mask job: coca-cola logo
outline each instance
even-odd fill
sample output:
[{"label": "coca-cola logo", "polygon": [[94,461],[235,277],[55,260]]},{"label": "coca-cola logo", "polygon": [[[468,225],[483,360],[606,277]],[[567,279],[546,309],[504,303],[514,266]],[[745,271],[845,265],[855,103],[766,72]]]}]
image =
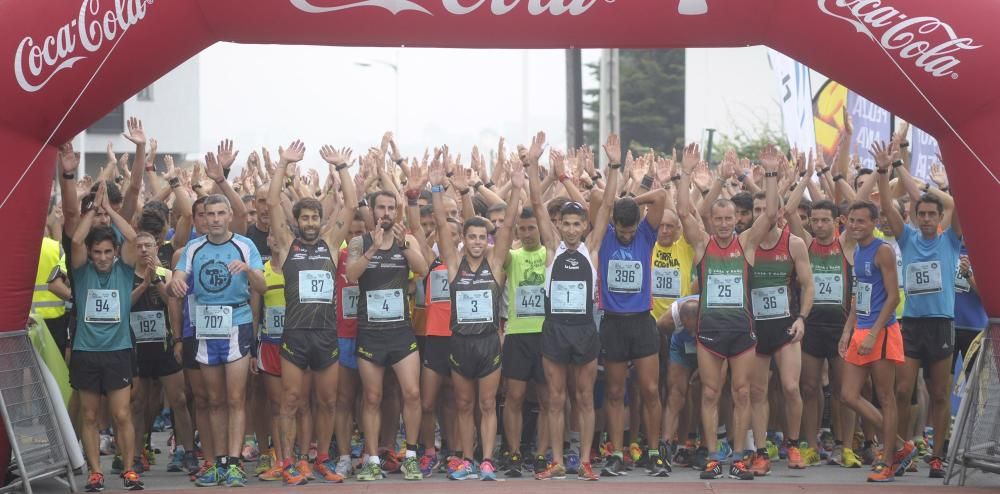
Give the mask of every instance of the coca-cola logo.
[{"label": "coca-cola logo", "polygon": [[[466,15],[487,6],[492,15],[503,15],[512,11],[521,4],[526,4],[528,12],[532,15],[541,15],[545,14],[558,15],[568,14],[572,16],[581,15],[591,8],[599,0],[435,0],[440,2],[443,9],[454,15]],[[310,13],[318,13],[335,12],[364,7],[379,7],[388,11],[395,15],[406,11],[412,11],[430,15],[434,14],[416,0],[290,0],[291,4],[298,9]],[[614,3],[615,0],[602,0],[607,3]]]},{"label": "coca-cola logo", "polygon": [[152,4],[155,0],[116,0],[105,2],[110,5],[103,10],[101,0],[83,0],[77,18],[68,21],[53,34],[37,40],[31,36],[24,37],[18,46],[14,59],[14,74],[19,85],[25,92],[36,92],[42,89],[55,75],[100,50],[105,43],[112,42],[124,35],[127,30],[145,18],[147,5]]},{"label": "coca-cola logo", "polygon": [[[917,67],[936,77],[950,76],[954,80],[960,76],[955,69],[961,62],[957,55],[964,50],[976,50],[983,45],[975,45],[972,38],[958,36],[952,26],[936,17],[926,16],[911,16],[890,5],[884,5],[883,0],[817,0],[819,10],[825,14],[845,21],[855,26],[857,31],[866,35],[888,52],[893,53],[905,60],[912,60]],[[876,30],[881,31],[880,35],[875,34]]]}]

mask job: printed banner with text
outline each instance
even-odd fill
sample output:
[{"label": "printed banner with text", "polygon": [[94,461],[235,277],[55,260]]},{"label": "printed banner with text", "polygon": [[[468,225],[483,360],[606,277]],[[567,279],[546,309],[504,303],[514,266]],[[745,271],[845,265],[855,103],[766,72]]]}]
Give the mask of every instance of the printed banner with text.
[{"label": "printed banner with text", "polygon": [[814,126],[810,69],[806,66],[775,50],[769,48],[768,55],[770,64],[778,82],[779,98],[782,110],[783,124],[783,129],[790,146],[803,150],[815,149],[816,141]]},{"label": "printed banner with text", "polygon": [[910,170],[913,176],[926,181],[930,181],[930,170],[932,165],[938,161],[937,155],[940,153],[937,140],[929,134],[916,127],[911,126],[912,131],[912,135],[910,139],[911,161]]},{"label": "printed banner with text", "polygon": [[854,128],[853,141],[851,145],[851,153],[859,156],[864,168],[875,169],[874,159],[869,152],[872,143],[878,141],[889,142],[892,134],[890,113],[872,102],[852,91],[848,91],[847,100],[848,113]]}]

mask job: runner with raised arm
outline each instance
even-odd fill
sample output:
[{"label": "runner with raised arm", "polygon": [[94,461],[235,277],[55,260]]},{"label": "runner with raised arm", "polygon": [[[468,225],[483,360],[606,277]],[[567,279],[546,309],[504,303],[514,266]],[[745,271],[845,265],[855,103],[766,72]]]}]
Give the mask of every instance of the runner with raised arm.
[{"label": "runner with raised arm", "polygon": [[[778,152],[770,146],[760,154],[765,172],[766,208],[750,227],[737,235],[735,206],[728,199],[718,199],[708,208],[713,235],[706,234],[704,225],[693,216],[690,192],[691,175],[700,159],[700,147],[692,143],[684,151],[678,201],[678,210],[684,229],[684,236],[694,249],[701,297],[698,326],[698,368],[702,384],[702,419],[704,444],[713,456],[700,476],[704,479],[717,479],[723,477],[722,463],[725,459],[715,452],[719,412],[718,407],[720,394],[725,382],[725,363],[733,373],[731,385],[734,405],[733,426],[734,451],[743,451],[750,419],[750,381],[754,368],[756,340],[750,311],[749,272],[754,263],[755,251],[771,229],[778,216],[777,182],[779,163]],[[729,477],[743,480],[753,480],[753,474],[748,467],[753,452],[744,452],[742,459],[734,459],[729,470]]]}]

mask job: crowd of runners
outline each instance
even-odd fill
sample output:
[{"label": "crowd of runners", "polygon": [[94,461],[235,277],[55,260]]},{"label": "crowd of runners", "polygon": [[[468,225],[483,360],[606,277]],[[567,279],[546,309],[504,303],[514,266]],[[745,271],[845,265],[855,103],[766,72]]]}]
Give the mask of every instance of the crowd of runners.
[{"label": "crowd of runners", "polygon": [[[851,152],[850,126],[831,163],[804,152],[767,148],[755,157],[729,152],[710,168],[697,145],[665,153],[625,154],[615,134],[603,145],[606,168],[592,149],[548,150],[543,132],[515,149],[501,142],[489,158],[474,148],[465,167],[461,154],[445,146],[405,157],[390,134],[366,152],[292,142],[273,153],[264,148],[234,167],[239,153],[228,139],[197,162],[179,164],[157,154],[140,121],[130,118],[125,136],[136,146],[132,157],[111,154],[97,176],[85,176],[71,144],[60,147],[56,190],[42,248],[33,304],[67,359],[73,394],[70,410],[87,459],[89,492],[104,490],[101,452],[116,454],[111,468],[128,489],[143,489],[142,475],[154,459],[148,433],[161,408],[169,409],[173,433],[167,470],[189,476],[196,486],[244,486],[250,477],[297,486],[308,482],[377,481],[397,471],[408,481],[439,475],[453,480],[515,478],[595,480],[629,474],[668,477],[675,468],[695,468],[703,479],[755,479],[782,463],[795,470],[830,462],[850,469],[870,465],[868,481],[889,482],[923,462],[931,477],[942,477],[951,415],[952,362],[987,323],[943,166],[936,164],[927,183],[911,176],[905,130],[868,150],[877,166],[866,170]],[[320,158],[328,169],[325,179],[312,167]]]}]

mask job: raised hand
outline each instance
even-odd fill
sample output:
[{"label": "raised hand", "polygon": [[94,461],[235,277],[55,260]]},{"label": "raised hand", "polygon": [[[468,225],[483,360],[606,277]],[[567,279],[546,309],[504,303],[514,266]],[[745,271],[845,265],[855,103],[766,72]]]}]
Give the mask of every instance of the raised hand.
[{"label": "raised hand", "polygon": [[224,170],[220,163],[217,161],[216,156],[210,152],[205,154],[205,172],[206,176],[217,183],[221,182],[225,180]]},{"label": "raised hand", "polygon": [[146,135],[143,129],[141,120],[131,116],[126,123],[127,129],[127,133],[123,133],[122,136],[137,145],[146,145]]},{"label": "raised hand", "polygon": [[681,165],[682,171],[688,174],[692,173],[701,160],[701,156],[700,145],[696,143],[691,143],[683,149],[684,150]]},{"label": "raised hand", "polygon": [[892,161],[896,159],[898,155],[898,151],[891,146],[887,146],[884,141],[873,142],[869,152],[875,160],[879,170],[886,170],[891,166]]},{"label": "raised hand", "polygon": [[514,170],[511,174],[511,186],[516,189],[522,189],[525,187],[526,179],[525,170]]},{"label": "raised hand", "polygon": [[527,165],[532,164],[538,164],[539,160],[542,155],[545,146],[546,136],[545,132],[539,131],[532,139],[531,145],[527,150],[525,157],[522,157],[523,164]]},{"label": "raised hand", "polygon": [[656,163],[656,179],[663,185],[669,184],[673,174],[674,164],[674,160],[670,158],[664,158],[662,159],[658,159]]},{"label": "raised hand", "polygon": [[390,145],[393,139],[393,135],[391,131],[385,132],[382,138],[379,149],[383,157],[388,153]]},{"label": "raised hand", "polygon": [[948,179],[946,171],[944,167],[941,163],[934,163],[930,170],[930,178],[937,184],[939,188],[944,188],[948,186]]},{"label": "raised hand", "polygon": [[553,173],[558,180],[565,175],[565,155],[561,152],[555,149],[550,149],[550,158],[549,158]]},{"label": "raised hand", "polygon": [[262,151],[261,153],[267,174],[270,175],[273,173],[274,165],[271,159],[270,152],[266,147],[262,147]]},{"label": "raised hand", "polygon": [[113,142],[109,140],[106,147],[106,164],[111,164],[116,162],[116,158],[115,154],[113,150]]},{"label": "raised hand", "polygon": [[390,137],[389,143],[391,154],[391,159],[395,162],[400,162],[403,158],[393,137],[392,133],[389,133]]},{"label": "raised hand", "polygon": [[280,165],[286,165],[290,163],[296,163],[300,161],[304,158],[305,150],[305,145],[300,140],[296,140],[291,143],[287,149],[280,147],[279,148]]},{"label": "raised hand", "polygon": [[770,173],[778,172],[781,167],[781,160],[783,157],[778,149],[777,149],[772,145],[767,145],[760,153],[760,160],[765,172]]},{"label": "raised hand", "polygon": [[148,143],[149,149],[145,158],[148,165],[153,165],[156,157],[158,146],[158,141],[153,138],[149,138]]},{"label": "raised hand", "polygon": [[73,173],[78,169],[80,162],[80,153],[75,153],[71,141],[59,146],[59,161],[62,173]]},{"label": "raised hand", "polygon": [[446,174],[443,168],[439,165],[432,164],[429,171],[428,176],[430,182],[432,186],[444,185],[446,177]]},{"label": "raised hand", "polygon": [[233,150],[233,141],[230,139],[225,139],[218,144],[217,155],[218,161],[221,167],[228,170],[234,163],[239,152]]},{"label": "raised hand", "polygon": [[321,147],[320,152],[321,157],[329,164],[334,167],[348,163],[351,161],[353,152],[352,149],[347,147],[339,149],[333,147],[329,145],[325,145]]},{"label": "raised hand", "polygon": [[609,161],[609,165],[614,164],[622,164],[622,155],[620,137],[616,134],[613,133],[608,135],[606,142],[603,147],[606,155]]}]

